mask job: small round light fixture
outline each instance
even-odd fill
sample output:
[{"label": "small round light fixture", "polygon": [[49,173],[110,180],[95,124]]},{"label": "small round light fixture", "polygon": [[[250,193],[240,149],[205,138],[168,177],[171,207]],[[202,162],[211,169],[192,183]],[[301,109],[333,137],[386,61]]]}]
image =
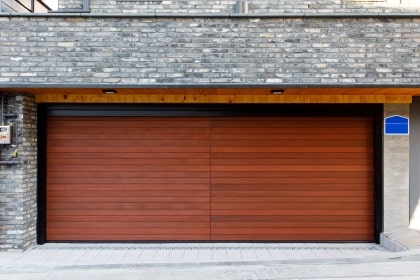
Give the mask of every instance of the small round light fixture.
[{"label": "small round light fixture", "polygon": [[115,94],[118,92],[114,89],[104,89],[101,91],[105,94],[110,95]]},{"label": "small round light fixture", "polygon": [[279,95],[284,94],[284,89],[274,89],[270,92],[273,94]]}]

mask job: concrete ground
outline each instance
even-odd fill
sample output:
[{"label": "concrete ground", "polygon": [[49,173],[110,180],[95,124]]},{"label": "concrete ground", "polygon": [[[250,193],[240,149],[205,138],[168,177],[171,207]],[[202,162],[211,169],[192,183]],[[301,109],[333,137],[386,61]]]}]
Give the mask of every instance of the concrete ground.
[{"label": "concrete ground", "polygon": [[402,252],[391,252],[376,244],[364,243],[352,243],[346,244],[336,243],[308,244],[298,243],[230,243],[224,244],[188,243],[176,243],[174,244],[46,244],[25,252],[0,252],[0,280],[53,280],[75,279],[79,280],[112,279],[123,280],[146,279],[150,280],[159,279],[183,280],[188,279],[211,279],[236,280],[259,279],[263,280],[286,279],[420,279],[420,248]]}]

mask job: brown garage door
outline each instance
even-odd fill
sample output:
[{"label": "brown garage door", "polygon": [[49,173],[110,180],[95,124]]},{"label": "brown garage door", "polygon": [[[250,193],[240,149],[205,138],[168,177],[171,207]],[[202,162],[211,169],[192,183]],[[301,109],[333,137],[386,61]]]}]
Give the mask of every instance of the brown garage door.
[{"label": "brown garage door", "polygon": [[370,118],[276,118],[192,118],[102,117],[50,117],[48,121],[47,162],[46,241],[103,240],[270,240],[309,241],[324,240],[339,241],[346,240],[373,241],[373,155],[372,122]]},{"label": "brown garage door", "polygon": [[221,119],[212,121],[211,129],[212,165],[212,192],[211,203],[212,223],[211,235],[213,240],[373,240],[373,157],[371,120],[361,118],[277,118],[253,119]]},{"label": "brown garage door", "polygon": [[151,118],[115,118],[111,117],[91,118],[75,118],[60,117],[48,119],[47,158],[47,240],[210,240],[210,199],[209,195],[210,187],[209,119],[194,118],[169,119]]}]

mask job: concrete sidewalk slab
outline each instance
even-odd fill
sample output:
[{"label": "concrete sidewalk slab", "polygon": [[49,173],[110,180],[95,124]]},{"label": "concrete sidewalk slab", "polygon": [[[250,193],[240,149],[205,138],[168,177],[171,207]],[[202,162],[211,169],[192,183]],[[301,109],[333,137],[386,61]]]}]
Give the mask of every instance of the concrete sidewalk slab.
[{"label": "concrete sidewalk slab", "polygon": [[153,267],[184,266],[239,265],[286,263],[336,262],[360,259],[378,258],[383,259],[391,258],[409,254],[408,252],[391,252],[377,244],[365,243],[260,243],[191,243],[151,244],[86,244],[64,243],[49,243],[51,244],[40,245],[26,252],[0,252],[0,268],[4,270],[30,270],[80,268],[105,267]]},{"label": "concrete sidewalk slab", "polygon": [[420,249],[420,232],[416,230],[412,229],[399,229],[394,231],[386,232],[381,234],[381,243],[386,249],[397,252],[400,251],[416,249]]},{"label": "concrete sidewalk slab", "polygon": [[186,264],[188,263],[170,265],[161,263],[138,265],[111,265],[93,266],[89,265],[77,266],[51,267],[47,266],[43,267],[27,268],[23,270],[11,270],[0,269],[0,280],[113,280],[117,279],[126,280],[207,280],[290,280],[294,279],[315,280],[341,280],[345,279],[370,280],[386,279],[391,280],[420,280],[420,252],[416,251],[410,255],[398,253],[391,253],[390,257],[379,256],[373,257],[363,257],[351,259],[329,259],[293,261],[252,262],[248,263],[244,262],[198,264],[198,263]]},{"label": "concrete sidewalk slab", "polygon": [[401,252],[391,252],[376,244],[362,243],[341,244],[337,243],[323,243],[319,244],[307,243],[187,243],[161,244],[70,244],[46,244],[24,252],[0,252],[0,280],[113,280],[117,279],[126,280],[211,280],[287,280],[298,279],[325,280],[362,279],[377,280],[381,279],[394,280],[420,280],[420,249]]}]

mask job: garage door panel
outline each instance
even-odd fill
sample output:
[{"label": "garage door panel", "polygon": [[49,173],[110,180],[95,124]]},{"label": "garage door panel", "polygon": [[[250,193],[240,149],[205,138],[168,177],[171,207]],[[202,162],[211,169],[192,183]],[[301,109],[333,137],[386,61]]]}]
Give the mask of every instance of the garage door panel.
[{"label": "garage door panel", "polygon": [[143,183],[152,184],[171,184],[169,183],[177,184],[181,184],[184,182],[188,184],[205,184],[210,182],[210,178],[175,178],[169,177],[171,178],[126,178],[122,177],[120,178],[116,177],[114,180],[110,180],[110,178],[94,177],[59,177],[50,177],[47,179],[47,183],[58,184],[64,181],[71,184],[82,184],[86,183],[91,184],[105,184],[109,183],[122,184],[145,184]]},{"label": "garage door panel", "polygon": [[[124,139],[124,147],[148,147],[155,148],[164,147],[204,147],[208,146],[208,140],[144,140],[134,140]],[[103,140],[101,139],[89,140],[67,139],[69,140],[55,139],[50,139],[49,142],[51,146],[58,146],[65,147],[70,146],[75,147],[93,147],[91,146],[100,147],[120,147],[122,143],[118,140]],[[166,137],[169,135],[165,135]]]},{"label": "garage door panel", "polygon": [[[372,189],[372,186],[369,184],[361,184],[337,183],[327,184],[323,183],[299,184],[282,184],[280,188],[278,184],[248,184],[244,185],[228,184],[212,184],[212,191],[254,191],[257,189],[262,192],[269,191],[327,191],[345,191],[350,190],[354,191]],[[280,196],[276,198],[281,198]]]},{"label": "garage door panel", "polygon": [[333,222],[337,223],[346,222],[373,222],[373,215],[363,215],[351,216],[329,215],[308,215],[269,215],[265,216],[251,215],[231,216],[217,215],[212,215],[211,219],[213,223],[220,222],[231,222],[235,223],[239,222],[243,223],[262,222],[285,222],[289,223],[302,222]]},{"label": "garage door panel", "polygon": [[263,196],[261,197],[212,197],[211,201],[214,203],[241,203],[239,202],[248,203],[302,203],[356,203],[368,203],[372,204],[373,202],[371,196],[361,197],[349,197],[345,196],[327,197],[313,196],[309,196],[301,197],[303,196],[291,197],[290,196],[284,197],[275,197]]},{"label": "garage door panel", "polygon": [[328,234],[343,235],[356,234],[366,235],[373,234],[372,230],[364,228],[322,228],[318,226],[311,228],[297,228],[293,227],[287,228],[222,228],[212,228],[211,234],[234,235],[281,235],[317,235]]},{"label": "garage door panel", "polygon": [[[154,228],[148,227],[150,228],[106,228],[106,233],[110,236],[117,235],[123,233],[126,235],[160,235],[164,230],[166,235],[205,235],[209,233],[208,227],[202,228],[193,227],[185,228],[179,228],[181,227],[173,228]],[[85,235],[99,235],[103,234],[105,230],[102,228],[77,228],[78,234]],[[49,228],[48,233],[53,235],[70,234],[75,232],[74,228]]]},{"label": "garage door panel", "polygon": [[[61,123],[56,124],[58,125],[47,127],[52,134],[48,136],[48,139],[67,139],[70,137],[75,137],[81,134],[83,130],[89,130],[89,134],[82,136],[92,139],[110,139],[105,137],[108,135],[112,135],[113,139],[118,140],[123,140],[126,138],[121,138],[121,135],[128,135],[131,137],[139,137],[139,139],[163,139],[158,137],[162,135],[169,135],[173,136],[178,134],[181,136],[177,136],[173,139],[192,139],[190,138],[184,138],[183,135],[187,135],[190,133],[197,134],[195,139],[206,139],[199,134],[203,134],[208,133],[208,127],[177,127],[175,126],[162,128],[158,127],[143,128],[139,127],[122,127],[118,125],[105,128],[91,127],[86,128],[74,127],[64,127],[60,127]],[[151,138],[154,134],[157,137]]]},{"label": "garage door panel", "polygon": [[[161,197],[163,196],[155,197],[142,197],[122,196],[114,197],[100,196],[95,197],[95,202],[100,203],[196,203],[207,204],[211,201],[209,197]],[[91,203],[92,199],[89,197],[61,197],[47,196],[49,203]]]},{"label": "garage door panel", "polygon": [[337,161],[342,160],[345,162],[349,159],[358,159],[372,161],[373,153],[359,152],[348,153],[338,152],[315,152],[311,153],[303,152],[288,152],[288,151],[279,153],[263,152],[248,152],[244,151],[240,152],[231,152],[227,151],[222,153],[216,152],[212,152],[212,159],[215,164],[222,162],[227,162],[218,159],[229,159],[234,161],[236,160],[240,161],[243,159],[254,159],[255,164],[264,163],[265,160],[267,160],[267,165],[272,162],[288,160],[293,164],[294,161],[308,160],[312,160],[314,161],[318,160],[322,162],[322,160],[333,160]]},{"label": "garage door panel", "polygon": [[374,154],[372,118],[358,117],[220,117],[50,117],[47,130],[47,240],[67,241],[74,240],[96,241],[173,240],[223,240],[358,241],[371,241],[373,237],[373,196]]},{"label": "garage door panel", "polygon": [[260,152],[265,153],[295,153],[293,152],[315,153],[373,153],[373,147],[369,146],[341,147],[322,147],[324,146],[316,147],[296,147],[292,146],[286,147],[279,147],[275,146],[271,147],[239,147],[235,146],[227,147],[220,147],[212,146],[211,149],[212,153],[223,153],[227,152],[232,153],[256,153]]},{"label": "garage door panel", "polygon": [[[295,128],[318,127],[322,128],[325,127],[330,128],[357,127],[355,128],[363,127],[367,129],[371,129],[371,124],[364,122],[360,122],[361,117],[344,117],[344,116],[337,118],[317,116],[317,117],[310,116],[306,117],[287,116],[283,116],[280,118],[266,117],[217,117],[212,119],[212,128],[236,128],[240,127],[247,128],[251,127],[274,128]],[[370,119],[369,116],[363,119]],[[281,122],[277,121],[281,119]]]},{"label": "garage door panel", "polygon": [[109,216],[105,215],[93,215],[89,216],[83,215],[65,215],[67,216],[50,215],[47,226],[51,223],[59,222],[63,223],[72,222],[87,222],[91,223],[96,222],[107,222],[105,223],[114,222],[128,223],[145,222],[145,223],[156,222],[168,223],[175,222],[198,222],[207,223],[207,226],[210,221],[210,217],[208,213],[205,215],[149,215],[145,216],[135,215],[114,215],[112,221],[109,220]]},{"label": "garage door panel", "polygon": [[262,234],[238,235],[230,235],[216,234],[212,234],[213,240],[224,241],[242,241],[247,242],[255,240],[271,242],[275,242],[281,240],[293,241],[298,242],[304,242],[309,240],[324,241],[339,240],[343,242],[349,241],[350,242],[357,240],[372,240],[372,234],[339,234],[341,235],[333,234],[312,234],[308,232],[308,233],[304,235],[302,234],[298,235],[298,234]]},{"label": "garage door panel", "polygon": [[[136,197],[128,196],[108,197],[98,196],[94,198],[96,203],[139,203],[137,204],[144,203],[194,203],[207,204],[211,201],[209,197],[147,197]],[[89,197],[58,197],[48,196],[48,201],[51,203],[91,203],[92,199]]]},{"label": "garage door panel", "polygon": [[212,145],[219,147],[274,147],[278,146],[283,147],[326,147],[324,146],[333,147],[349,147],[347,148],[363,146],[364,148],[367,144],[371,143],[371,139],[354,140],[350,139],[350,140],[344,138],[340,140],[322,139],[310,139],[309,135],[307,140],[292,139],[280,140],[243,140],[242,141],[243,137],[238,137],[237,139],[227,140],[213,140]]},{"label": "garage door panel", "polygon": [[317,166],[312,168],[312,166],[302,166],[302,170],[298,172],[298,168],[293,168],[293,166],[259,166],[255,167],[239,166],[214,166],[212,174],[214,178],[248,178],[252,176],[254,178],[292,178],[298,176],[305,178],[343,178],[341,177],[347,178],[351,177],[358,178],[370,178],[373,173],[372,171],[366,171],[366,168],[362,167],[344,166]]},{"label": "garage door panel", "polygon": [[373,167],[366,165],[297,165],[299,166],[291,165],[255,165],[251,166],[245,165],[212,165],[212,171],[234,171],[258,172],[262,172],[266,171],[271,172],[306,172],[311,171],[326,172],[350,172],[369,171],[373,171]]},{"label": "garage door panel", "polygon": [[300,202],[286,203],[288,202],[279,203],[275,202],[271,203],[267,202],[261,203],[254,202],[234,203],[231,202],[227,203],[217,203],[212,200],[212,210],[232,210],[230,209],[246,210],[251,208],[254,210],[310,210],[308,211],[317,210],[359,210],[370,209],[370,203],[363,203],[342,202],[338,203],[332,202],[320,202],[318,203],[312,202],[298,203]]},{"label": "garage door panel", "polygon": [[126,191],[114,190],[112,191],[101,191],[99,194],[98,191],[49,191],[47,197],[100,197],[104,196],[113,197],[125,197],[129,196],[152,197],[208,197],[209,191],[182,191],[184,190],[176,191]]},{"label": "garage door panel", "polygon": [[[208,153],[208,147],[185,147],[187,146],[179,147],[145,147],[131,146],[131,147],[120,144],[117,149],[115,146],[105,147],[107,146],[90,146],[92,147],[84,146],[47,146],[47,153],[91,153],[95,154],[102,153],[113,153],[118,152],[119,155],[125,154],[138,153],[151,153],[149,154],[159,153]],[[129,154],[127,158],[130,158]]]},{"label": "garage door panel", "polygon": [[69,234],[56,234],[48,233],[49,240],[58,241],[79,240],[96,242],[95,241],[113,242],[114,241],[125,241],[129,242],[134,240],[135,241],[141,240],[142,241],[164,241],[168,240],[175,241],[200,241],[209,239],[209,234],[197,234],[195,235],[186,233],[182,234],[152,234],[148,235],[142,234],[132,234],[128,235],[126,234],[113,234],[113,235],[97,233],[95,234],[79,234],[75,233]]},{"label": "garage door panel", "polygon": [[288,191],[265,191],[263,192],[256,190],[252,191],[212,191],[212,198],[221,197],[328,197],[371,197],[371,190],[349,191]]},{"label": "garage door panel", "polygon": [[252,216],[279,215],[299,215],[297,216],[306,215],[320,215],[343,216],[349,215],[352,216],[356,216],[360,215],[362,216],[371,214],[372,210],[370,206],[369,208],[360,210],[350,209],[352,210],[345,210],[341,209],[332,211],[329,208],[328,210],[324,209],[318,210],[320,209],[285,209],[281,210],[273,209],[264,210],[256,209],[248,209],[240,210],[242,209],[229,210],[221,209],[223,210],[212,209],[212,215],[241,216],[241,215]]},{"label": "garage door panel", "polygon": [[334,228],[347,229],[364,229],[370,227],[371,221],[363,221],[357,222],[349,221],[351,222],[335,221],[286,221],[282,222],[276,221],[269,222],[263,221],[248,221],[244,222],[212,222],[212,229],[222,228],[220,229],[233,228],[249,229],[258,228],[280,228],[278,229],[287,228],[301,228],[305,229],[310,228],[329,228],[336,229]]},{"label": "garage door panel", "polygon": [[330,178],[326,177],[318,178],[293,178],[295,177],[283,178],[279,177],[275,178],[254,178],[250,177],[246,178],[233,178],[225,177],[223,178],[212,178],[212,183],[217,184],[237,184],[241,185],[252,184],[274,184],[289,184],[293,183],[300,184],[308,183],[306,184],[314,183],[318,184],[322,183],[326,184],[333,183],[340,183],[349,184],[347,183],[356,184],[373,184],[373,178],[354,178],[350,177],[344,178]]},{"label": "garage door panel", "polygon": [[[121,153],[120,150],[107,153],[87,152],[80,152],[82,153],[64,151],[59,153],[57,152],[51,152],[47,154],[47,158],[51,165],[60,164],[80,164],[83,158],[83,163],[88,163],[93,162],[93,164],[112,164],[112,159],[124,159],[128,163],[133,164],[137,164],[145,159],[150,160],[152,156],[154,160],[155,159],[170,159],[168,160],[177,159],[209,159],[210,157],[208,149],[202,148],[208,152],[182,152],[183,148],[176,152],[154,152],[156,153],[148,152],[143,152]],[[165,150],[166,148],[162,149]]]},{"label": "garage door panel", "polygon": [[179,128],[176,130],[178,133],[159,133],[159,131],[152,133],[143,131],[139,129],[137,132],[134,128],[133,130],[126,129],[123,131],[119,131],[105,134],[102,132],[85,134],[78,131],[78,133],[71,133],[67,131],[62,133],[56,132],[58,133],[49,136],[48,140],[67,140],[71,138],[81,140],[135,140],[139,141],[152,140],[165,139],[165,138],[173,140],[207,140],[209,137],[202,132],[206,129],[198,129],[193,131],[189,130],[188,133],[179,133]]},{"label": "garage door panel", "polygon": [[218,141],[225,140],[231,140],[243,138],[249,141],[253,141],[257,140],[261,141],[286,140],[303,140],[307,141],[332,140],[340,140],[344,139],[353,140],[371,140],[373,136],[363,133],[352,133],[316,134],[301,134],[279,133],[238,133],[236,134],[232,133],[220,134],[212,134],[211,138]]},{"label": "garage door panel", "polygon": [[[207,216],[211,213],[209,210],[196,210],[190,209],[186,210],[170,209],[160,210],[162,209],[144,210],[137,210],[139,209],[131,210],[120,210],[122,209],[114,210],[107,210],[103,209],[99,211],[95,209],[91,210],[91,209],[82,210],[78,209],[49,209],[49,216],[86,216],[106,216],[110,217],[115,216],[169,216]],[[110,222],[115,219],[110,218]]]},{"label": "garage door panel", "polygon": [[[208,184],[145,184],[147,183],[139,184],[125,184],[122,188],[119,183],[97,184],[69,184],[50,184],[48,188],[52,191],[112,191],[118,190],[125,191],[184,191],[207,191],[210,189]],[[132,197],[132,199],[141,199],[141,197]],[[97,196],[100,197],[102,193],[97,192]],[[113,197],[108,197],[111,199]]]},{"label": "garage door panel", "polygon": [[209,239],[210,208],[209,199],[210,181],[208,119],[178,118],[167,120],[160,118],[52,118],[48,126],[47,165],[47,240],[65,240],[71,236],[70,240],[89,240],[96,235],[98,240],[139,240],[137,238],[154,239],[158,236],[176,236],[168,240]]},{"label": "garage door panel", "polygon": [[200,127],[205,128],[209,127],[208,118],[204,117],[199,118],[183,117],[178,117],[170,119],[159,117],[142,117],[144,118],[125,116],[122,123],[122,117],[72,117],[68,116],[64,117],[56,116],[49,119],[48,126],[50,128],[54,128],[66,130],[62,125],[64,122],[66,128],[96,128],[108,131],[110,127],[119,128],[150,128],[154,129],[159,128],[171,128],[175,127],[183,129],[192,128],[198,128]]},{"label": "garage door panel", "polygon": [[[303,240],[321,236],[320,240],[325,240],[327,235],[332,240],[342,240],[342,235],[350,235],[357,240],[372,240],[373,234],[370,217],[373,211],[372,195],[373,175],[373,144],[371,120],[367,118],[356,118],[352,119],[332,118],[293,119],[281,118],[245,120],[239,118],[212,122],[211,129],[212,167],[212,232],[212,240],[246,240],[256,238],[263,240]],[[263,220],[267,217],[306,217],[306,226],[293,219],[281,222]],[[328,223],[317,223],[310,219],[313,217],[324,216],[335,217]],[[344,217],[363,217],[357,222],[345,224],[337,219]],[[341,186],[337,188],[325,188],[326,185]],[[351,201],[345,201],[346,197],[351,197]],[[350,133],[359,137],[349,137]],[[345,122],[349,126],[340,126]],[[234,217],[241,218],[240,223]],[[341,226],[332,226],[335,222]],[[224,221],[217,225],[216,221]],[[354,184],[359,186],[353,189]]]},{"label": "garage door panel", "polygon": [[207,210],[210,208],[208,204],[204,203],[192,203],[168,202],[164,203],[148,202],[139,203],[125,202],[87,202],[85,203],[81,202],[73,203],[75,202],[69,203],[60,202],[58,203],[51,202],[46,205],[51,210],[58,210],[62,209],[71,210],[96,210],[99,212],[103,210],[160,210],[164,209],[171,210],[185,210],[185,209],[193,211],[194,210]]},{"label": "garage door panel", "polygon": [[143,176],[143,178],[159,178],[160,181],[163,178],[169,179],[176,178],[186,178],[184,177],[193,178],[209,178],[208,172],[198,172],[200,171],[192,172],[143,172],[139,171],[131,170],[131,167],[127,167],[128,171],[126,172],[118,171],[105,171],[101,172],[97,171],[61,172],[48,172],[48,176],[51,178],[72,178],[76,177],[81,178],[108,178],[117,180],[121,178],[139,178],[139,176]]},{"label": "garage door panel", "polygon": [[[221,128],[213,127],[210,129],[212,135],[217,134],[231,133],[236,134],[263,134],[272,133],[273,130],[277,134],[297,134],[301,133],[306,134],[331,134],[332,128],[330,127],[318,127],[317,125],[313,126],[297,127],[294,126],[290,127],[284,127],[272,128],[268,128],[260,126],[254,127],[250,127],[244,123],[245,128],[240,126],[236,127]],[[350,133],[353,134],[363,134],[372,132],[370,127],[359,127],[361,126],[353,127],[341,127],[338,123],[337,127],[333,128],[335,133],[340,134],[346,134]]]},{"label": "garage door panel", "polygon": [[[113,158],[111,159],[84,159],[83,162],[75,163],[76,159],[50,159],[49,162],[51,165],[49,171],[80,171],[80,169],[88,171],[145,171],[196,171],[192,168],[198,168],[198,171],[209,171],[210,169],[209,164],[210,162],[208,158],[179,158],[141,159],[135,159]],[[150,153],[150,157],[154,156]]]},{"label": "garage door panel", "polygon": [[[155,229],[164,229],[162,228],[171,229],[208,229],[208,221],[201,222],[189,221],[184,222],[182,221],[133,221],[128,223],[127,221],[84,221],[79,221],[75,222],[69,221],[65,221],[52,222],[54,221],[47,223],[47,227],[52,229],[52,233],[56,229],[63,228],[76,229],[74,228],[85,229],[106,229],[113,228],[136,229],[143,229],[143,233],[146,233],[146,230],[150,228]],[[208,230],[204,233],[207,234]]]},{"label": "garage door panel", "polygon": [[259,158],[238,158],[232,155],[232,157],[223,159],[217,158],[213,158],[212,161],[214,167],[223,166],[248,166],[251,160],[254,168],[258,168],[258,166],[262,166],[270,168],[272,166],[274,167],[279,166],[279,167],[292,165],[305,166],[319,165],[328,166],[344,165],[345,166],[358,166],[363,165],[368,166],[372,163],[370,158],[352,159],[325,158],[321,159],[317,157],[318,158],[311,158],[307,156],[307,158],[287,158],[277,159],[261,157],[261,153]]}]

